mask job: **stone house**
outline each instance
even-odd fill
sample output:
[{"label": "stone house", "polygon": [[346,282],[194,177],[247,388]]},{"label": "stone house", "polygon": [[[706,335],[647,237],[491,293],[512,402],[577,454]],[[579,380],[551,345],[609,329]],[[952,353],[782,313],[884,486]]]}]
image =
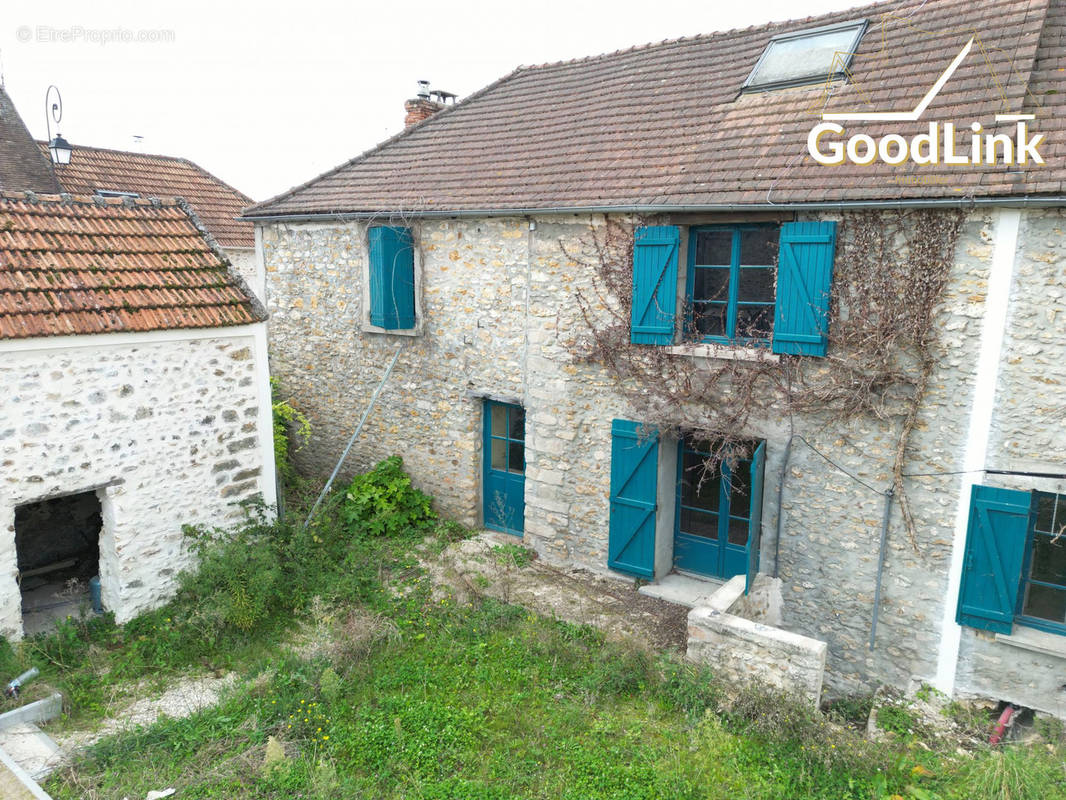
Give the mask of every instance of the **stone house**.
[{"label": "stone house", "polygon": [[275,502],[272,425],[264,311],[184,202],[4,191],[0,197],[0,384],[5,388],[0,407],[0,633],[12,638],[40,629],[49,617],[71,606],[70,580],[83,590],[98,575],[103,606],[123,622],[164,600],[189,557],[181,542],[183,524],[225,525],[243,516],[239,501],[261,499],[269,506]]},{"label": "stone house", "polygon": [[[303,452],[306,470],[330,470],[394,352],[399,359],[355,451],[354,468],[396,452],[446,515],[518,536],[546,560],[667,587],[691,575],[706,580],[760,584],[779,599],[776,620],[788,635],[822,642],[827,689],[837,695],[918,678],[950,694],[979,694],[1066,715],[1066,551],[1056,536],[1066,504],[1064,403],[1064,134],[1061,59],[1066,9],[1062,2],[903,0],[802,20],[681,39],[569,62],[524,67],[317,178],[245,211],[262,241],[273,373],[314,422],[316,442]],[[866,412],[840,422],[825,408],[753,410],[732,434],[752,447],[694,478],[716,445],[693,434],[685,420],[720,418],[739,394],[726,385],[714,407],[687,408],[675,424],[654,408],[667,374],[687,370],[694,383],[739,360],[810,375],[850,363],[837,334],[853,323],[839,297],[846,280],[871,281],[874,250],[855,237],[887,211],[958,225],[950,235],[926,234],[925,246],[947,248],[929,330],[936,343],[924,379],[917,363],[901,363],[900,374],[925,386],[898,459],[906,414]],[[621,375],[584,346],[604,319],[614,319],[630,349],[663,371]],[[627,272],[605,288],[601,247],[613,230],[629,237]],[[915,246],[882,237],[882,264],[920,262]],[[692,633],[727,608],[696,598]],[[754,662],[763,673],[790,670],[780,649]],[[897,476],[914,523],[901,515]],[[907,284],[894,305],[914,304]]]}]

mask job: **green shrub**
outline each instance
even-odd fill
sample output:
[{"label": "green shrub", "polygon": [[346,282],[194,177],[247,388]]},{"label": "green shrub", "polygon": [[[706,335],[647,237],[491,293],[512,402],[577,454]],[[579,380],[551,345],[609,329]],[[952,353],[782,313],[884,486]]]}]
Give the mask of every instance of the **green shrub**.
[{"label": "green shrub", "polygon": [[[276,378],[270,377],[272,400],[273,435],[276,466],[282,482],[291,482],[295,477],[295,470],[291,460],[292,455],[304,447],[310,439],[311,433],[310,423],[306,416],[298,410],[288,401],[279,397],[280,385]],[[290,450],[290,435],[296,439],[297,445],[295,449]]]},{"label": "green shrub", "polygon": [[244,632],[250,631],[285,602],[284,575],[278,556],[276,530],[285,526],[281,522],[273,526],[258,524],[246,525],[230,533],[188,527],[185,532],[191,548],[198,558],[198,569],[182,574],[179,598],[195,606],[202,619],[214,621],[218,626],[231,625]]},{"label": "green shrub", "polygon": [[372,536],[397,536],[412,530],[423,530],[438,518],[431,507],[432,498],[411,485],[410,479],[402,469],[402,460],[400,456],[392,456],[377,464],[371,471],[355,477],[345,492],[345,498],[340,510],[340,519],[351,530],[365,533]]}]

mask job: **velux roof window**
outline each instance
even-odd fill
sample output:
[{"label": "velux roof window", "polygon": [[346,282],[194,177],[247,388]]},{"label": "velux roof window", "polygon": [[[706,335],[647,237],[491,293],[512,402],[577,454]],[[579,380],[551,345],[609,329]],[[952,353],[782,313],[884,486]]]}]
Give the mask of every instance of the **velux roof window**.
[{"label": "velux roof window", "polygon": [[778,35],[772,38],[742,87],[742,91],[748,92],[818,83],[842,77],[849,64],[866,25],[865,19]]}]

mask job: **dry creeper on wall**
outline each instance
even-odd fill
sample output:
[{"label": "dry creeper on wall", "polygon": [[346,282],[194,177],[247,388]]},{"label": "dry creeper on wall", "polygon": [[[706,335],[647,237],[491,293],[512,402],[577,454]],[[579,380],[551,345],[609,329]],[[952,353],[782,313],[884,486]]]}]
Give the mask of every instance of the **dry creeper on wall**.
[{"label": "dry creeper on wall", "polygon": [[[910,438],[941,351],[935,321],[947,284],[964,215],[962,210],[844,212],[839,223],[829,315],[828,348],[826,358],[784,355],[772,359],[768,348],[748,348],[749,360],[697,359],[674,354],[666,347],[630,342],[634,233],[649,220],[607,218],[603,225],[592,225],[579,255],[560,245],[566,258],[592,272],[592,286],[575,294],[587,330],[570,343],[574,358],[600,364],[612,375],[619,391],[650,430],[685,431],[714,444],[704,471],[723,461],[750,456],[749,421],[756,419],[787,419],[792,429],[796,414],[812,415],[822,428],[870,418],[894,423],[897,430],[892,482],[914,550],[918,551],[913,519],[902,476]],[[701,338],[691,323],[681,325],[680,342],[693,344]],[[691,304],[680,311],[681,320],[692,320]]]}]

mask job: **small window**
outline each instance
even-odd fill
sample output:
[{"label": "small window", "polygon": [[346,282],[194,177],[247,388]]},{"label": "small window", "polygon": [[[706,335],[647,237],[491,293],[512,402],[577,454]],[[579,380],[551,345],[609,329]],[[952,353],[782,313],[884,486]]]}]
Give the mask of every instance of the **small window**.
[{"label": "small window", "polygon": [[775,303],[779,229],[777,225],[760,225],[723,228],[694,228],[690,231],[688,292],[691,303],[690,328],[706,341],[759,343],[770,341],[773,329]]},{"label": "small window", "polygon": [[1061,625],[1066,625],[1066,495],[1034,491],[1031,518],[1031,526],[1027,556],[1028,570],[1024,573],[1021,612],[1023,616]]},{"label": "small window", "polygon": [[844,77],[866,25],[865,19],[780,35],[772,38],[742,88],[746,92],[819,83]]}]

